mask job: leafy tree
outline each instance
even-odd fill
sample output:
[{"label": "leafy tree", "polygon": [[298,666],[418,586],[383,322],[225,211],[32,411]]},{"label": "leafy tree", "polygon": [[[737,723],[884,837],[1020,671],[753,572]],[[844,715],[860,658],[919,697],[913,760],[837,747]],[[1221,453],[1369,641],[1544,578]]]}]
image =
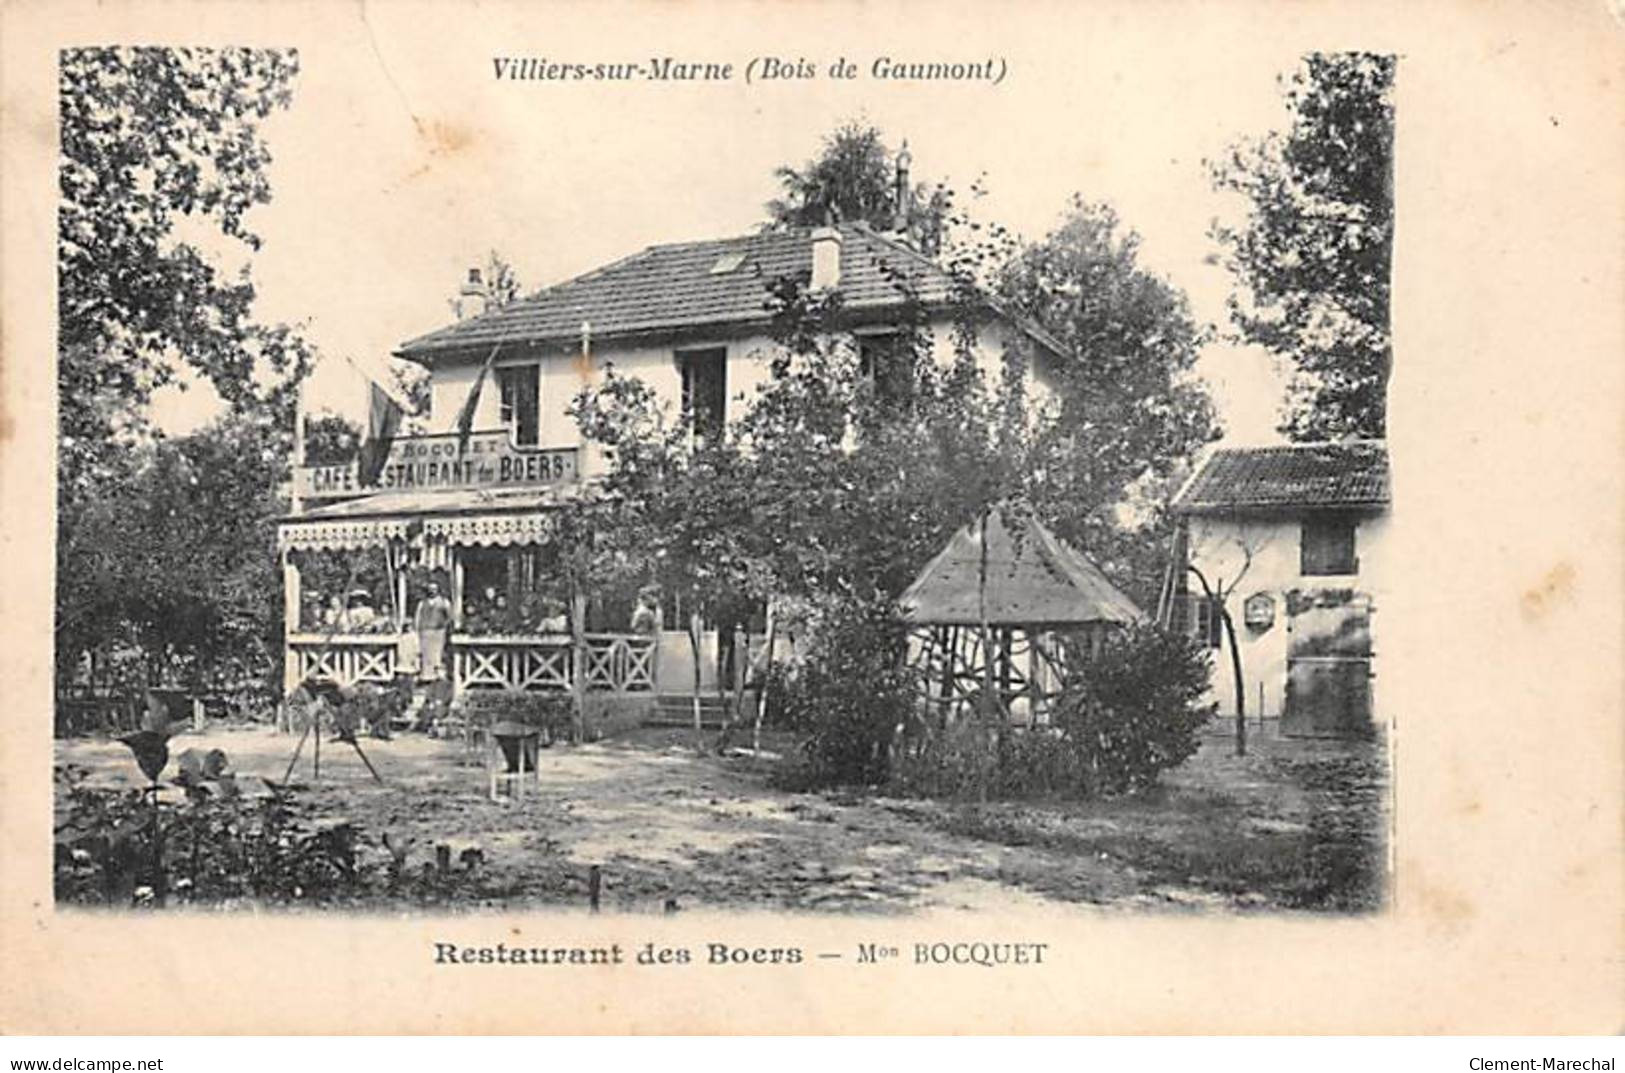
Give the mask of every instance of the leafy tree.
[{"label": "leafy tree", "polygon": [[602,446],[613,462],[597,496],[572,503],[559,516],[566,543],[576,551],[571,567],[582,589],[621,591],[647,583],[682,597],[690,613],[682,626],[689,634],[694,664],[696,726],[699,720],[701,616],[705,608],[714,611],[757,588],[743,542],[750,527],[749,504],[736,495],[741,479],[738,443],[721,436],[698,437],[689,422],[671,419],[645,381],[618,375],[612,368],[601,383],[578,394],[570,411],[587,437]]},{"label": "leafy tree", "polygon": [[[153,607],[158,594],[140,588],[122,560],[137,537],[126,512],[141,506],[124,494],[132,476],[168,462],[154,451],[148,404],[157,388],[196,377],[210,384],[234,412],[261,430],[280,470],[263,474],[266,494],[284,476],[295,390],[310,366],[312,354],[294,329],[260,324],[253,317],[254,286],[246,268],[234,275],[221,271],[209,254],[252,253],[261,243],[246,221],[251,208],[269,201],[268,153],[260,123],[290,102],[298,56],[289,50],[97,47],[68,49],[59,58],[60,135],[58,237],[58,391],[59,409],[57,642],[59,673],[71,673],[85,650],[108,646],[132,630],[150,633],[150,620],[126,622],[117,615]],[[174,525],[197,526],[200,519],[177,515]]]},{"label": "leafy tree", "polygon": [[[496,309],[511,303],[522,296],[523,288],[511,263],[498,250],[489,251],[483,264],[480,268],[479,290],[485,311]],[[463,305],[463,296],[461,292],[451,300],[452,312],[459,318],[466,315]]]},{"label": "leafy tree", "polygon": [[833,222],[866,222],[879,230],[907,229],[925,250],[934,251],[940,246],[952,198],[943,186],[913,185],[905,220],[899,218],[896,156],[888,149],[878,128],[852,119],[825,137],[820,155],[798,168],[785,165],[775,171],[783,193],[765,206],[770,218],[767,227],[775,229],[815,227]]},{"label": "leafy tree", "polygon": [[1060,536],[1092,551],[1114,580],[1139,599],[1152,598],[1165,553],[1165,531],[1171,523],[1155,505],[1158,497],[1142,495],[1141,526],[1125,526],[1119,512],[1126,499],[1166,484],[1177,465],[1220,432],[1209,396],[1191,371],[1210,333],[1194,319],[1183,291],[1138,265],[1139,235],[1124,229],[1111,207],[1075,198],[1061,225],[1038,242],[1021,244],[995,273],[997,291],[1010,307],[1046,330],[1065,352],[1058,371],[1056,419],[1042,439],[1042,472],[1031,495],[1042,516]]},{"label": "leafy tree", "polygon": [[423,367],[396,360],[388,365],[389,376],[396,395],[407,404],[404,433],[420,436],[428,431],[427,421],[431,415],[432,404],[431,377]]},{"label": "leafy tree", "polygon": [[521,297],[523,288],[512,265],[497,250],[492,250],[488,253],[483,274],[489,307],[496,308],[507,305]]},{"label": "leafy tree", "polygon": [[[1139,234],[1125,228],[1111,207],[1075,196],[1060,225],[1038,242],[1026,242],[995,222],[980,221],[956,206],[952,192],[937,186],[916,231],[931,236],[922,248],[959,282],[959,303],[969,311],[984,291],[998,297],[1009,311],[1045,329],[1061,346],[1054,420],[1034,439],[1034,414],[986,412],[964,428],[953,447],[980,469],[957,473],[975,489],[994,484],[1006,494],[1018,486],[1057,534],[1089,550],[1115,580],[1138,599],[1154,600],[1171,522],[1159,505],[1174,472],[1196,449],[1220,434],[1212,403],[1192,369],[1212,330],[1194,319],[1183,291],[1139,266]],[[895,201],[892,159],[877,128],[854,120],[826,137],[822,155],[802,167],[778,169],[785,195],[768,206],[778,226],[821,224],[828,209],[888,226]],[[1022,409],[1024,394],[1011,385],[985,384],[978,405]],[[976,513],[968,500],[990,501],[998,496],[965,494],[958,484],[940,490],[965,521]],[[979,434],[1000,437],[992,453],[969,443]]]},{"label": "leafy tree", "polygon": [[245,221],[250,209],[271,199],[266,171],[272,157],[259,132],[261,121],[290,102],[298,56],[289,50],[96,47],[64,50],[60,64],[61,151],[58,229],[60,464],[62,489],[70,499],[94,490],[101,480],[117,472],[129,437],[148,430],[145,408],[154,390],[175,380],[184,367],[206,379],[234,409],[275,406],[290,412],[293,392],[311,357],[291,328],[262,326],[252,320],[253,285],[246,271],[228,279],[197,246],[180,237],[178,226],[184,219],[251,253],[262,242]]},{"label": "leafy tree", "polygon": [[[770,379],[722,434],[700,437],[683,421],[667,421],[646,384],[613,375],[577,398],[574,412],[586,435],[609,451],[611,465],[603,489],[599,552],[623,556],[667,589],[713,609],[756,600],[804,607],[803,624],[828,640],[811,648],[838,664],[860,638],[866,666],[895,665],[903,655],[895,599],[956,528],[994,502],[1021,492],[1025,443],[1006,439],[1025,429],[1000,427],[1015,378],[990,389],[983,381],[969,330],[954,329],[953,360],[941,367],[922,309],[906,303],[891,361],[909,390],[901,399],[881,390],[882,379],[865,371],[854,339],[843,331],[839,296],[809,294],[795,279],[775,284],[777,344],[767,356]],[[810,736],[822,758],[819,778],[871,781],[886,764],[885,741],[862,737],[867,729],[888,734],[898,719],[872,706],[861,720],[840,719]]]},{"label": "leafy tree", "polygon": [[72,559],[92,569],[64,574],[59,584],[68,607],[93,609],[95,618],[71,622],[59,636],[59,661],[75,661],[87,649],[99,649],[104,656],[123,646],[141,652],[138,684],[155,684],[170,678],[197,684],[210,679],[233,684],[268,677],[280,654],[281,614],[274,554],[273,527],[284,506],[276,490],[285,468],[283,434],[265,418],[227,415],[191,436],[154,442],[140,449],[129,477],[84,507],[80,524],[69,535]]},{"label": "leafy tree", "polygon": [[364,432],[357,424],[341,415],[329,412],[322,412],[306,418],[305,441],[305,463],[312,466],[342,464],[356,457]]},{"label": "leafy tree", "polygon": [[1356,52],[1311,54],[1282,86],[1291,120],[1289,130],[1235,145],[1225,159],[1208,164],[1216,187],[1244,194],[1252,203],[1246,225],[1238,229],[1215,223],[1213,232],[1241,289],[1229,303],[1241,339],[1285,356],[1295,368],[1281,430],[1297,441],[1355,436],[1377,438],[1385,434],[1386,387],[1391,364],[1390,287],[1393,229],[1393,113],[1391,91],[1396,62],[1394,56]]}]

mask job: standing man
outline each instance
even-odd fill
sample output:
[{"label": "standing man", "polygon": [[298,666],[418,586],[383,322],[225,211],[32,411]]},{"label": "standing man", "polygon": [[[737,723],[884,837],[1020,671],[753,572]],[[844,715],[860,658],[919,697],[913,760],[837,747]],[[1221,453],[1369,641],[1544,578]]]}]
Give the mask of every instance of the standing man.
[{"label": "standing man", "polygon": [[432,580],[428,584],[428,591],[417,607],[414,623],[418,634],[421,663],[420,678],[433,681],[446,677],[445,660],[448,635],[452,620],[451,604],[442,593],[438,581]]}]

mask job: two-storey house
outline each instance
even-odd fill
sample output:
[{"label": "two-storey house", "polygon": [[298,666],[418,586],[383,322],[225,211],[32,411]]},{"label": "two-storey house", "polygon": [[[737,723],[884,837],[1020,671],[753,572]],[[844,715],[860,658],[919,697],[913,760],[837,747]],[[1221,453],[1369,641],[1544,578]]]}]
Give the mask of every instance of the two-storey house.
[{"label": "two-storey house", "polygon": [[[373,486],[359,488],[354,466],[311,468],[301,474],[302,508],[280,526],[289,619],[287,674],[290,685],[312,675],[345,681],[388,680],[412,670],[408,636],[425,577],[438,578],[454,609],[450,669],[458,689],[681,691],[692,688],[691,654],[678,594],[666,594],[657,628],[634,631],[626,601],[593,599],[585,608],[562,607],[542,593],[558,559],[549,517],[565,496],[582,494],[607,463],[566,412],[573,398],[607,370],[641,378],[700,431],[737,419],[766,378],[779,344],[772,338],[769,287],[788,276],[816,292],[839,292],[841,324],[869,375],[885,378],[890,347],[904,310],[923,311],[942,362],[951,360],[954,325],[964,321],[965,292],[949,274],[902,239],[859,224],[656,246],[498,308],[483,311],[475,276],[459,320],[401,345],[396,354],[430,371],[429,433],[395,440]],[[1030,391],[1042,396],[1052,380],[1059,347],[1039,330],[980,298],[971,301],[978,361],[995,377],[1008,347],[1028,354]],[[350,617],[349,600],[311,591],[318,571],[331,588],[335,569],[315,570],[312,557],[358,554],[372,563],[360,590],[367,630],[332,629],[332,619]],[[470,441],[459,450],[457,418],[488,361],[492,378],[479,393]],[[703,689],[710,686],[716,662],[705,658]],[[708,658],[718,648],[714,631],[705,638]]]}]

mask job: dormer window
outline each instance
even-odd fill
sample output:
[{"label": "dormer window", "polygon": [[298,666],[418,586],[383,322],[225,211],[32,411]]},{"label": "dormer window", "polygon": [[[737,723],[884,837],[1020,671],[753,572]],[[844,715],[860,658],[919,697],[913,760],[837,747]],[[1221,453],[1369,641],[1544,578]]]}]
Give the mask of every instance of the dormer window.
[{"label": "dormer window", "polygon": [[539,364],[504,366],[497,370],[500,400],[500,421],[510,431],[516,445],[533,447],[539,445],[539,418],[540,404]]}]

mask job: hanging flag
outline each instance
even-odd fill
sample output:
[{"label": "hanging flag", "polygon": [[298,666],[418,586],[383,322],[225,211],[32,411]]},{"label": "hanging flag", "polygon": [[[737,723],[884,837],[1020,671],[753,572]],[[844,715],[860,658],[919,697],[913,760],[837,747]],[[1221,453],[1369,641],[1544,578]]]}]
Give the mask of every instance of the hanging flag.
[{"label": "hanging flag", "polygon": [[499,341],[493,348],[482,366],[458,415],[457,422],[459,456],[465,453],[472,429],[472,425],[484,383],[490,373],[501,345]]},{"label": "hanging flag", "polygon": [[371,487],[376,485],[404,416],[401,407],[380,385],[368,378],[368,423],[366,436],[359,450],[358,471],[359,484],[364,487]]}]

